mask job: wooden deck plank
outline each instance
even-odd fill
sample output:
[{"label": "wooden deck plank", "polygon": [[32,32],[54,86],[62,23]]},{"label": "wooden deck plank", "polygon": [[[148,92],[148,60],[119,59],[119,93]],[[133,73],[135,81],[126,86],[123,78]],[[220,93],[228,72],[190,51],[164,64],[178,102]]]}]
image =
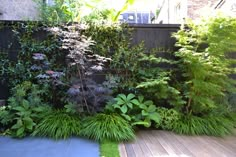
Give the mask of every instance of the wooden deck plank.
[{"label": "wooden deck plank", "polygon": [[161,156],[168,155],[167,151],[165,150],[159,142],[159,141],[155,139],[155,138],[151,133],[150,131],[145,131],[140,134],[144,137],[142,138],[146,138],[146,144],[149,148],[153,155],[154,156]]},{"label": "wooden deck plank", "polygon": [[138,139],[137,137],[137,143],[141,149],[143,154],[143,156],[148,157],[153,157],[153,155],[148,146],[147,145],[147,141],[146,143],[147,139],[144,135],[144,137],[142,136],[142,132],[138,132],[137,135]]},{"label": "wooden deck plank", "polygon": [[182,153],[177,149],[176,148],[174,145],[171,144],[175,142],[172,138],[172,141],[168,141],[168,139],[166,139],[163,135],[165,134],[161,131],[157,131],[159,132],[155,131],[150,132],[152,133],[157,141],[159,141],[163,148],[167,151],[169,155],[174,155]]},{"label": "wooden deck plank", "polygon": [[128,157],[127,154],[126,149],[124,143],[120,143],[119,146],[120,157]]},{"label": "wooden deck plank", "polygon": [[176,137],[182,144],[183,145],[187,148],[188,148],[189,151],[196,156],[211,157],[212,157],[209,153],[210,149],[206,147],[204,143],[203,143],[197,139],[197,136],[188,136],[180,135],[176,135]]},{"label": "wooden deck plank", "polygon": [[160,133],[163,137],[164,138],[169,141],[168,143],[176,150],[178,150],[175,152],[178,152],[177,155],[184,156],[194,157],[194,156],[189,149],[178,140],[173,132],[164,131],[160,131],[157,133]]},{"label": "wooden deck plank", "polygon": [[136,157],[135,153],[136,149],[135,152],[132,146],[132,143],[126,143],[125,145],[126,149],[127,157]]},{"label": "wooden deck plank", "polygon": [[132,144],[133,149],[135,153],[135,156],[138,157],[146,157],[141,148],[142,147],[138,144],[139,142],[138,143],[139,139],[138,137],[135,141],[136,142]]},{"label": "wooden deck plank", "polygon": [[201,139],[208,143],[209,147],[210,145],[218,155],[219,156],[231,157],[235,157],[236,156],[236,152],[235,151],[236,149],[233,149],[231,148],[231,144],[229,145],[224,144],[222,140],[221,142],[221,138],[219,136],[218,138],[205,136],[203,140],[203,138]]},{"label": "wooden deck plank", "polygon": [[137,138],[134,142],[124,144],[125,150],[120,150],[124,154],[120,157],[149,157],[166,156],[170,156],[179,157],[177,156],[186,157],[236,157],[236,136],[231,136],[223,138],[204,136],[192,136],[178,135],[172,132],[156,130],[147,130],[145,131],[141,131],[137,133]]}]

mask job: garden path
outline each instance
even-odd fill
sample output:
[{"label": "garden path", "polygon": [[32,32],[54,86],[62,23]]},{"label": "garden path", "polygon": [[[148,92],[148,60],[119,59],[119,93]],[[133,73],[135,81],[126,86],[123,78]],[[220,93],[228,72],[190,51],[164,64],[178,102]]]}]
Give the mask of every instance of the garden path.
[{"label": "garden path", "polygon": [[22,139],[13,139],[9,137],[1,136],[0,139],[0,157],[99,157],[99,144],[92,141],[78,138],[72,138],[65,140],[57,140],[57,141],[45,138],[37,138],[29,137]]},{"label": "garden path", "polygon": [[137,137],[135,141],[128,143],[124,143],[119,146],[121,157],[236,157],[236,136],[230,136],[222,138],[218,137],[202,136],[194,136],[178,135],[172,132],[157,130],[146,130],[144,131],[140,131],[137,133]]}]

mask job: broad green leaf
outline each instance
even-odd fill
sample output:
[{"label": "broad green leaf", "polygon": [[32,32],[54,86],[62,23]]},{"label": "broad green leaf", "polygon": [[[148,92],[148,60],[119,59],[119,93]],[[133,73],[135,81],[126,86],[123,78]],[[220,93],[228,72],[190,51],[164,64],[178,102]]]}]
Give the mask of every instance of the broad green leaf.
[{"label": "broad green leaf", "polygon": [[147,110],[147,106],[144,104],[140,104],[139,107],[144,110]]},{"label": "broad green leaf", "polygon": [[135,125],[141,125],[146,126],[150,125],[149,122],[141,121],[136,122],[132,123],[133,127]]},{"label": "broad green leaf", "polygon": [[126,113],[128,109],[127,106],[124,105],[119,109],[123,112],[121,113]]},{"label": "broad green leaf", "polygon": [[140,105],[140,103],[137,99],[133,99],[132,101],[131,99],[131,103],[132,103],[138,106]]},{"label": "broad green leaf", "polygon": [[155,105],[150,105],[147,110],[149,112],[155,112],[157,108],[156,107]]},{"label": "broad green leaf", "polygon": [[126,101],[127,99],[125,95],[124,94],[120,94],[119,93],[118,98],[121,98],[121,100]]},{"label": "broad green leaf", "polygon": [[114,104],[113,107],[116,108],[121,108],[119,104]]},{"label": "broad green leaf", "polygon": [[22,137],[25,130],[25,129],[26,128],[22,127],[18,129],[16,133],[16,136],[21,137]]},{"label": "broad green leaf", "polygon": [[132,109],[133,108],[133,104],[131,103],[127,103],[127,106],[131,108]]},{"label": "broad green leaf", "polygon": [[157,123],[160,123],[161,119],[160,115],[157,113],[153,113],[148,116],[149,118]]},{"label": "broad green leaf", "polygon": [[16,106],[18,107],[15,107],[12,109],[22,112],[26,111],[24,110],[26,109],[21,106]]},{"label": "broad green leaf", "polygon": [[23,100],[22,102],[22,106],[26,109],[29,109],[29,101],[25,100]]},{"label": "broad green leaf", "polygon": [[42,112],[45,111],[45,107],[35,107],[31,110],[38,112]]},{"label": "broad green leaf", "polygon": [[131,121],[131,117],[129,115],[125,114],[121,114],[126,120]]},{"label": "broad green leaf", "polygon": [[144,126],[148,128],[149,127],[151,126],[151,122],[149,118],[145,118],[145,120],[144,120],[146,123]]},{"label": "broad green leaf", "polygon": [[10,128],[14,129],[17,129],[23,126],[23,123],[21,119],[20,119],[16,121],[18,122]]},{"label": "broad green leaf", "polygon": [[148,116],[150,114],[144,110],[142,110],[142,116]]},{"label": "broad green leaf", "polygon": [[129,101],[135,97],[135,95],[131,93],[129,95],[128,93],[127,100]]},{"label": "broad green leaf", "polygon": [[138,96],[139,103],[140,101],[142,103],[144,99],[144,96]]},{"label": "broad green leaf", "polygon": [[153,101],[149,100],[147,101],[145,101],[144,104],[148,106],[151,105],[153,105]]},{"label": "broad green leaf", "polygon": [[126,102],[121,99],[120,98],[117,102],[117,104],[122,105],[126,103]]}]

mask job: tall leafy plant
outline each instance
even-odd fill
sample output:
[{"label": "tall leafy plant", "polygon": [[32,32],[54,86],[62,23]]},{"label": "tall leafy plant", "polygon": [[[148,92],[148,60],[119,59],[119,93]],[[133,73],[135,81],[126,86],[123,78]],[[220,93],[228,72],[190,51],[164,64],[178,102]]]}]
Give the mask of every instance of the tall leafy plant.
[{"label": "tall leafy plant", "polygon": [[[162,56],[163,52],[160,52],[153,51],[153,52],[144,54],[146,53],[141,54],[139,59],[138,62],[138,70],[136,76],[138,79],[136,87],[146,94],[147,97],[151,96],[150,99],[155,100],[156,103],[159,103],[159,105],[171,105],[177,108],[178,108],[184,104],[185,102],[182,98],[180,91],[174,86],[175,82],[175,77],[174,73],[175,69],[175,63],[174,58],[172,59]],[[166,54],[172,55],[170,53],[170,52],[164,52]]]},{"label": "tall leafy plant", "polygon": [[75,103],[80,107],[80,111],[94,112],[98,110],[106,100],[110,98],[111,90],[100,84],[94,81],[93,76],[96,72],[101,72],[103,69],[105,64],[109,59],[93,53],[90,49],[90,46],[95,43],[91,39],[81,35],[81,31],[84,29],[82,25],[77,24],[73,24],[69,26],[63,26],[51,29],[51,31],[55,33],[58,37],[62,39],[61,50],[67,52],[67,64],[68,66],[66,72],[67,80],[70,82],[68,91],[69,99]]},{"label": "tall leafy plant", "polygon": [[181,30],[174,34],[177,40],[176,46],[180,47],[179,51],[175,52],[175,54],[179,59],[178,65],[181,70],[181,73],[184,80],[183,85],[181,90],[187,102],[183,109],[187,114],[208,114],[212,110],[218,107],[219,105],[216,98],[219,97],[224,97],[227,92],[232,92],[235,88],[235,81],[228,76],[233,73],[234,69],[230,66],[236,61],[228,58],[228,54],[235,51],[236,47],[235,43],[236,39],[234,32],[236,32],[236,23],[234,19],[226,17],[218,17],[204,21],[198,25],[192,23],[188,25],[188,29],[185,29],[182,25]]}]

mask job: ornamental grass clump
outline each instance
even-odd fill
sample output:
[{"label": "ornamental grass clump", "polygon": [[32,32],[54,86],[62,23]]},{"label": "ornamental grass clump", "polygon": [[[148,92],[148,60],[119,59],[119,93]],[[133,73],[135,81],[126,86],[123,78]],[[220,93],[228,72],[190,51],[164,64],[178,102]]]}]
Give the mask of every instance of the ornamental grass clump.
[{"label": "ornamental grass clump", "polygon": [[127,124],[129,123],[121,117],[115,114],[106,114],[100,113],[96,115],[95,116],[89,117],[83,120],[82,125],[81,135],[97,141],[102,141],[106,140],[115,141],[126,141],[134,139],[135,135],[134,136],[134,131],[131,126],[131,125]]},{"label": "ornamental grass clump", "polygon": [[81,125],[80,119],[78,116],[74,115],[68,113],[63,110],[56,110],[46,115],[37,125],[32,135],[35,136],[47,137],[55,139],[65,139],[75,135],[75,136],[79,136],[80,135]]}]

